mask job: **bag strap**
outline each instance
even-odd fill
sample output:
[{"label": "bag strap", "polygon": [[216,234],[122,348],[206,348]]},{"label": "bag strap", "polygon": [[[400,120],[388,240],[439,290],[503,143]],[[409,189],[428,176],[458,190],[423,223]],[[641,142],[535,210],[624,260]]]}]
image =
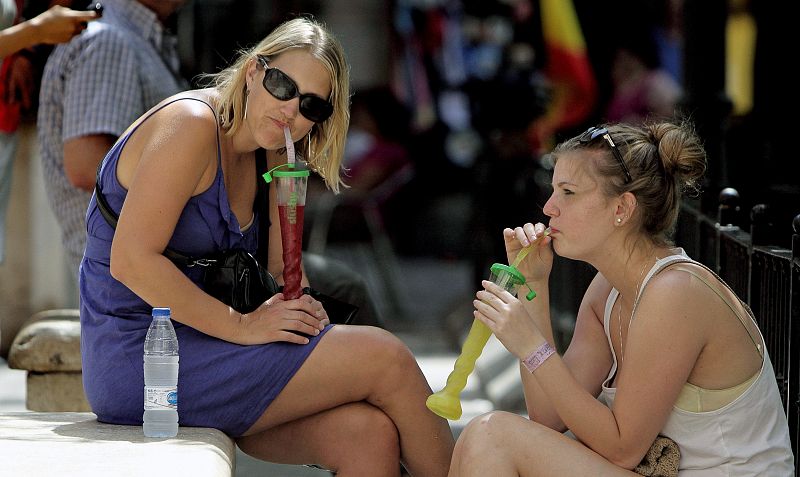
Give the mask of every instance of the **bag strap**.
[{"label": "bag strap", "polygon": [[268,169],[266,154],[265,149],[259,148],[255,152],[257,191],[254,207],[254,211],[259,211],[258,234],[258,239],[256,255],[256,260],[266,269],[268,263],[269,243],[269,227],[272,225],[269,217],[269,185],[262,176]]},{"label": "bag strap", "polygon": [[[267,264],[266,259],[268,252],[269,237],[268,232],[270,222],[268,213],[269,207],[268,183],[260,176],[267,171],[266,151],[262,148],[255,150],[257,191],[254,207],[254,211],[259,211],[259,220],[258,241],[256,259],[259,263]],[[96,203],[101,214],[112,229],[116,229],[119,217],[113,210],[102,192],[100,174],[103,163],[101,162],[97,170],[95,189]],[[205,266],[210,264],[206,259],[192,257],[167,247],[162,254],[177,265],[182,267]],[[180,98],[163,105],[160,109],[180,99],[189,99],[199,101],[209,106],[216,117],[216,112],[210,104],[198,98]],[[221,167],[220,156],[219,132],[217,128],[216,134],[217,146],[218,167]]]}]

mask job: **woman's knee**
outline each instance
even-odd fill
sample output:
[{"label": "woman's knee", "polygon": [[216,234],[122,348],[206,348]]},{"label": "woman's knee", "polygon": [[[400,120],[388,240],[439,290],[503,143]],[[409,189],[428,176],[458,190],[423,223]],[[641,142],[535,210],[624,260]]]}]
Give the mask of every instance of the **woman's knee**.
[{"label": "woman's knee", "polygon": [[[337,363],[342,370],[347,373],[347,378],[352,384],[354,390],[353,394],[358,400],[365,399],[375,403],[375,399],[382,399],[395,390],[404,389],[420,393],[420,383],[424,381],[424,376],[410,349],[398,338],[387,331],[376,327],[352,326],[335,326],[324,338],[320,346],[325,346],[327,357]],[[319,355],[318,359],[323,359],[323,355]]]},{"label": "woman's knee", "polygon": [[462,452],[471,453],[484,451],[488,448],[495,448],[504,437],[508,435],[509,428],[516,422],[524,418],[518,415],[502,411],[492,411],[471,420],[461,433],[458,440],[458,444]]},{"label": "woman's knee", "polygon": [[363,359],[387,372],[408,370],[409,366],[415,368],[419,367],[412,352],[404,342],[391,333],[382,329],[370,327],[362,331],[369,333],[368,339],[363,340],[355,346],[362,354]]}]

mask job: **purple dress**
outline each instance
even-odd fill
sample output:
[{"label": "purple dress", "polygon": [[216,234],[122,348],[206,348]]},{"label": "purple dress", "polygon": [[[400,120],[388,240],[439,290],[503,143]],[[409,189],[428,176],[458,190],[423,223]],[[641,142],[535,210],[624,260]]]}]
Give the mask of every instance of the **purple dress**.
[{"label": "purple dress", "polygon": [[[83,384],[89,404],[101,422],[141,426],[143,413],[143,348],[145,336],[151,320],[152,307],[165,304],[148,304],[110,275],[109,256],[114,231],[101,214],[93,195],[87,211],[87,244],[80,270],[80,293],[81,345]],[[180,358],[178,388],[179,398],[178,412],[180,425],[218,428],[232,437],[239,437],[254,424],[301,366],[330,326],[304,346],[282,342],[245,346],[232,343],[209,336],[173,320],[179,341]],[[188,200],[168,247],[192,256],[238,247],[256,252],[259,214],[244,234],[228,203],[218,149],[218,170],[213,184],[206,191]],[[119,139],[105,157],[98,179],[103,193],[112,209],[118,213],[127,194],[116,178],[116,165],[130,134]],[[199,286],[200,270],[184,269],[184,273]]]}]

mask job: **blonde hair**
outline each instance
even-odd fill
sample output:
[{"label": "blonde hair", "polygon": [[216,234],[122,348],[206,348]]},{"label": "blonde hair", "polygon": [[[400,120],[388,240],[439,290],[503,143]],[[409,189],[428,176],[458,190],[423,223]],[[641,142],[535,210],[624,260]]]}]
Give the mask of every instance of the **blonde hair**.
[{"label": "blonde hair", "polygon": [[321,23],[309,18],[296,18],[283,23],[276,28],[265,38],[252,48],[241,51],[234,64],[215,74],[200,76],[219,91],[218,111],[220,126],[228,136],[235,134],[243,124],[246,101],[246,72],[251,61],[256,61],[259,55],[273,58],[291,49],[303,49],[320,62],[329,74],[331,86],[330,102],[333,106],[333,115],[323,122],[314,124],[308,136],[298,141],[296,149],[308,163],[325,181],[328,188],[337,193],[343,184],[341,177],[343,154],[350,117],[349,69],[341,45]]},{"label": "blonde hair", "polygon": [[688,121],[681,123],[661,122],[649,123],[639,127],[623,124],[605,125],[620,152],[633,180],[626,182],[622,168],[614,157],[608,144],[599,138],[590,142],[582,142],[579,135],[556,146],[553,152],[555,160],[561,153],[582,149],[603,152],[592,156],[597,159],[589,162],[591,169],[599,180],[607,197],[619,196],[625,192],[631,192],[637,199],[638,216],[641,230],[657,245],[670,245],[679,212],[680,201],[685,193],[698,193],[699,183],[706,169],[706,154],[701,141]]}]

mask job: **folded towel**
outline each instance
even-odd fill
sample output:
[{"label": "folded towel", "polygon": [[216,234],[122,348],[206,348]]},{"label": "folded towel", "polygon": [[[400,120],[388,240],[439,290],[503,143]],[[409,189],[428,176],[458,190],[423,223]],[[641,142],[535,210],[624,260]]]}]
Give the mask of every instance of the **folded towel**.
[{"label": "folded towel", "polygon": [[676,477],[678,474],[678,470],[680,459],[680,450],[678,446],[672,439],[662,436],[658,436],[646,454],[641,462],[634,470],[637,474],[650,477]]}]

